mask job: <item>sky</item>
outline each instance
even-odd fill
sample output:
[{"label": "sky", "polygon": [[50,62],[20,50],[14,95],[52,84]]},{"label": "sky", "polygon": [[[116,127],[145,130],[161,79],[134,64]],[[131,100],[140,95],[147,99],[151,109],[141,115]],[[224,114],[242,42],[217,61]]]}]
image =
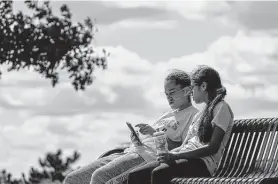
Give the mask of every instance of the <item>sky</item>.
[{"label": "sky", "polygon": [[[1,118],[0,131],[0,168],[5,168],[16,176],[20,176],[21,172],[27,173],[31,166],[37,166],[38,158],[44,156],[46,152],[55,151],[60,147],[67,156],[77,149],[81,154],[81,158],[76,165],[81,166],[91,162],[104,152],[120,144],[129,140],[129,130],[124,122],[129,121],[133,124],[140,123],[151,123],[169,108],[164,93],[163,81],[168,71],[175,68],[190,72],[197,66],[201,64],[206,64],[218,70],[222,78],[223,84],[227,89],[228,94],[226,99],[233,109],[236,119],[245,118],[276,117],[278,113],[278,63],[277,59],[278,45],[278,2],[224,1],[141,1],[51,1],[54,12],[59,13],[59,7],[63,4],[67,4],[72,12],[74,22],[81,21],[88,16],[95,20],[98,31],[92,44],[99,49],[105,48],[110,54],[107,70],[96,69],[94,83],[83,92],[76,92],[70,84],[65,72],[61,74],[62,79],[57,87],[52,88],[51,83],[35,73],[27,71],[11,72],[4,72],[0,81],[0,114]],[[14,3],[15,11],[19,10],[29,13],[23,2],[18,1]]]}]

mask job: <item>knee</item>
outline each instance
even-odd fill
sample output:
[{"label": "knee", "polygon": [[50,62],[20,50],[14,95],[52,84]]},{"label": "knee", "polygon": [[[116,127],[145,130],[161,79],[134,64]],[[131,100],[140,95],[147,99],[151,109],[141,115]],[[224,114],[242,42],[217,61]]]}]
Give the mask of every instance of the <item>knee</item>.
[{"label": "knee", "polygon": [[128,179],[132,179],[137,176],[139,176],[137,175],[141,172],[139,172],[135,169],[136,170],[131,170],[128,175]]},{"label": "knee", "polygon": [[168,172],[168,171],[169,166],[167,165],[161,164],[161,165],[155,168],[155,170],[154,168],[152,172],[152,176],[158,176],[162,175],[166,172]]},{"label": "knee", "polygon": [[152,178],[156,178],[163,173],[164,169],[162,169],[158,167],[159,168],[156,168],[153,170],[151,176],[152,174]]},{"label": "knee", "polygon": [[152,171],[151,179],[151,183],[154,184],[160,184],[169,183],[169,177],[168,179],[169,173],[168,167],[161,166],[156,168]]},{"label": "knee", "polygon": [[63,184],[77,184],[78,182],[77,176],[73,173],[69,173],[65,178],[63,181]]},{"label": "knee", "polygon": [[105,172],[100,168],[96,170],[95,170],[92,175],[91,178],[90,184],[102,184],[106,183],[109,179],[108,180],[106,176],[105,178]]},{"label": "knee", "polygon": [[132,184],[136,182],[134,181],[137,181],[138,177],[137,178],[137,173],[132,171],[128,174],[127,182],[128,184]]}]

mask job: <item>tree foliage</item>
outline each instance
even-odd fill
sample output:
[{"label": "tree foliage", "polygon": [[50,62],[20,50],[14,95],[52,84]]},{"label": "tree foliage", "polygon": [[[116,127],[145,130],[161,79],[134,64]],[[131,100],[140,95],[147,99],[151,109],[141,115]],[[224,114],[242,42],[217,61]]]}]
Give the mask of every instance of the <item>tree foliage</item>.
[{"label": "tree foliage", "polygon": [[22,174],[22,178],[18,179],[14,178],[11,173],[9,173],[5,170],[3,170],[0,174],[0,184],[38,184],[45,183],[45,181],[50,181],[46,183],[62,183],[65,177],[69,172],[74,170],[75,169],[71,166],[80,158],[80,153],[79,153],[75,151],[72,156],[69,156],[65,158],[63,158],[62,149],[61,151],[60,149],[53,153],[52,152],[45,154],[47,155],[43,158],[39,158],[39,168],[37,168],[31,167],[27,177],[26,176],[25,174]]},{"label": "tree foliage", "polygon": [[80,154],[79,153],[75,151],[72,156],[70,156],[65,159],[62,158],[62,150],[59,149],[56,153],[47,153],[44,159],[39,158],[39,164],[41,168],[37,169],[33,167],[30,169],[28,178],[27,180],[23,174],[23,177],[26,184],[37,184],[44,180],[57,181],[58,181],[62,182],[67,174],[71,171],[73,170],[72,165],[73,164],[80,158]]},{"label": "tree foliage", "polygon": [[25,4],[32,13],[31,15],[24,14],[22,11],[16,12],[13,11],[13,1],[6,1],[0,0],[0,7],[0,64],[8,64],[8,71],[19,70],[25,68],[37,72],[47,79],[51,80],[53,87],[59,82],[59,77],[60,71],[65,71],[69,74],[73,87],[77,90],[84,90],[87,86],[92,84],[94,78],[93,73],[95,67],[99,67],[103,69],[107,67],[107,54],[104,49],[100,56],[96,53],[95,49],[92,45],[92,41],[94,37],[95,30],[95,26],[90,18],[85,19],[83,23],[79,22],[74,24],[72,20],[72,15],[66,4],[60,7],[61,16],[54,15],[49,1],[42,2],[32,1],[25,1]]},{"label": "tree foliage", "polygon": [[0,174],[0,184],[21,184],[24,182],[20,179],[17,179],[13,178],[12,174],[8,172],[4,169],[3,169]]}]

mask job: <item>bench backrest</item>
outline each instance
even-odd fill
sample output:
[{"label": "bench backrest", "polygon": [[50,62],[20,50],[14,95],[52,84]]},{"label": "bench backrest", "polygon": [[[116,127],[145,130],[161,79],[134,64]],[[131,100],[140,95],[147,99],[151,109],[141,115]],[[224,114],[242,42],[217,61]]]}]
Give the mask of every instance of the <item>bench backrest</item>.
[{"label": "bench backrest", "polygon": [[220,162],[219,166],[215,175],[217,177],[260,177],[271,176],[273,177],[277,175],[278,163],[278,155],[277,151],[278,141],[278,118],[263,118],[261,119],[251,119],[235,120],[231,136]]}]

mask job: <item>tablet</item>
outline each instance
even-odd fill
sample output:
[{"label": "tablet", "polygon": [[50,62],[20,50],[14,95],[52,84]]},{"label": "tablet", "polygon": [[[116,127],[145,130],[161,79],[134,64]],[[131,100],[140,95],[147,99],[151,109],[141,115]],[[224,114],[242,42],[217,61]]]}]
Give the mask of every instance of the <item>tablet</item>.
[{"label": "tablet", "polygon": [[132,133],[135,137],[136,141],[140,144],[138,145],[143,145],[143,144],[137,134],[132,125],[128,122],[126,122],[127,125]]}]

